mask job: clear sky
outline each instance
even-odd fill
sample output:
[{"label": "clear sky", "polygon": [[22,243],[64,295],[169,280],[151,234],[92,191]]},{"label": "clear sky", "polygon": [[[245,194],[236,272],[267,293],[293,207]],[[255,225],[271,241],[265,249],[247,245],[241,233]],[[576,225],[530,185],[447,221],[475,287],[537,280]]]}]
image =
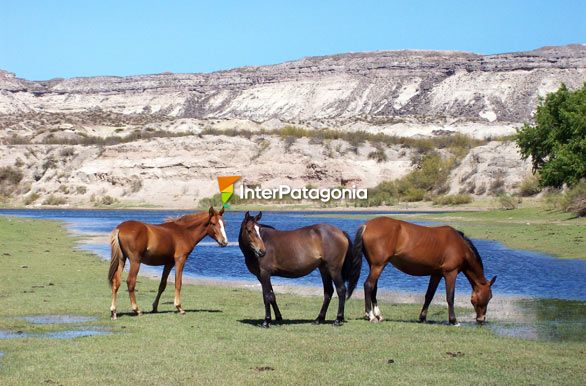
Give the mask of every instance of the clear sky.
[{"label": "clear sky", "polygon": [[408,49],[436,49],[473,51],[479,53],[498,53],[533,49],[542,46],[586,42],[586,0],[581,0],[411,1],[363,1],[253,1],[130,1],[124,0],[64,1],[0,0],[0,68],[16,73],[20,77],[34,80],[78,76],[142,74],[164,72],[205,72],[247,65],[272,64],[308,56],[361,51]]}]

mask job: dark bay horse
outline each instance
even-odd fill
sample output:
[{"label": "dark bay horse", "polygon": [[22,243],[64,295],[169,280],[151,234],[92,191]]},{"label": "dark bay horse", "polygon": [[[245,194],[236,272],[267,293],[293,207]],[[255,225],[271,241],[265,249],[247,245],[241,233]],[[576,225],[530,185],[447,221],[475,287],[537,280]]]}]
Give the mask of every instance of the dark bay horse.
[{"label": "dark bay horse", "polygon": [[361,256],[363,252],[371,270],[364,284],[365,298],[365,317],[372,322],[383,320],[376,299],[378,280],[383,269],[389,262],[404,273],[416,276],[430,276],[430,279],[423,307],[419,317],[421,323],[426,321],[427,311],[442,277],[445,281],[450,324],[457,324],[454,309],[455,284],[458,273],[462,271],[472,286],[471,300],[476,312],[476,322],[483,323],[486,318],[487,305],[492,297],[491,287],[496,280],[496,276],[489,281],[485,278],[482,261],[477,250],[470,240],[462,233],[449,226],[431,227],[421,226],[385,217],[378,217],[368,221],[358,229],[354,243],[354,256]]},{"label": "dark bay horse", "polygon": [[148,224],[136,221],[127,221],[118,225],[111,233],[111,259],[108,278],[112,289],[111,317],[116,320],[116,295],[121,282],[121,275],[127,258],[131,261],[127,281],[132,310],[137,314],[141,313],[136,302],[135,291],[136,280],[141,263],[153,266],[164,266],[158,293],[152,305],[152,312],[157,312],[160,296],[166,287],[168,276],[171,270],[175,265],[175,293],[174,304],[180,314],[186,314],[181,306],[180,295],[182,280],[182,271],[187,258],[195,246],[206,236],[211,236],[222,248],[228,244],[222,217],[224,211],[224,207],[218,212],[212,206],[208,211],[203,211],[198,213],[185,215],[158,225]]},{"label": "dark bay horse", "polygon": [[[335,285],[339,301],[338,313],[333,325],[340,325],[344,320],[345,300],[350,297],[358,282],[361,266],[362,257],[352,258],[352,243],[348,235],[336,227],[326,224],[317,224],[290,231],[281,231],[258,223],[262,216],[262,211],[254,218],[246,212],[239,234],[239,245],[245,257],[246,264],[250,272],[256,276],[262,286],[265,309],[265,317],[262,327],[269,327],[271,322],[271,304],[277,321],[282,321],[282,316],[278,307],[271,283],[271,275],[292,278],[305,276],[317,268],[320,270],[324,289],[324,297],[323,304],[315,323],[323,323],[334,291],[332,281]],[[348,282],[348,290],[344,283]]]}]

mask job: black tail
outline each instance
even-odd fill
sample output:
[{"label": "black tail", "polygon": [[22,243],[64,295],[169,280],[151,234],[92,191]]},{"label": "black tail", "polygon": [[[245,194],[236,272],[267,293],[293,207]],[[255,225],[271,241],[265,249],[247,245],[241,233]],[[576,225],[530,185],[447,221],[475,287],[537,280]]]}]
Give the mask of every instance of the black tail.
[{"label": "black tail", "polygon": [[347,292],[346,299],[350,298],[356,286],[360,276],[361,270],[362,260],[360,255],[357,260],[356,257],[353,253],[353,244],[351,238],[345,231],[344,234],[349,242],[342,270],[342,276],[344,281],[348,282]]}]

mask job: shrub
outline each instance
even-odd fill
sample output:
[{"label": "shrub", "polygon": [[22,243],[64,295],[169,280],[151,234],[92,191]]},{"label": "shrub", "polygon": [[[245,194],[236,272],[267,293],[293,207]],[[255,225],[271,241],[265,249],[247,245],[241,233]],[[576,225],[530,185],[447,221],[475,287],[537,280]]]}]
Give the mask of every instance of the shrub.
[{"label": "shrub", "polygon": [[379,147],[374,150],[368,155],[368,159],[371,159],[376,160],[377,163],[381,163],[387,161],[388,159],[387,155],[382,147]]},{"label": "shrub", "polygon": [[19,184],[23,177],[23,174],[21,170],[17,168],[9,166],[4,167],[0,167],[0,185],[6,185],[15,186]]},{"label": "shrub", "polygon": [[468,194],[456,194],[452,195],[435,196],[432,201],[434,205],[459,205],[471,203],[473,201],[472,197]]},{"label": "shrub", "polygon": [[254,160],[258,158],[268,149],[270,145],[270,141],[264,138],[260,138],[257,140],[258,146],[257,151],[253,156],[251,159]]},{"label": "shrub", "polygon": [[86,193],[87,191],[87,187],[85,186],[77,186],[76,189],[76,193],[82,195]]},{"label": "shrub", "polygon": [[42,205],[45,205],[56,206],[65,204],[66,202],[65,198],[51,194],[43,201]]},{"label": "shrub", "polygon": [[567,191],[564,195],[563,200],[563,209],[567,212],[573,213],[580,217],[586,217],[586,180],[583,179],[573,187]]},{"label": "shrub", "polygon": [[295,143],[297,139],[296,137],[290,135],[285,137],[283,143],[284,141],[285,152],[289,152],[291,148]]},{"label": "shrub", "polygon": [[517,208],[519,203],[520,203],[520,198],[512,196],[512,195],[504,193],[503,193],[498,196],[498,202],[502,209],[509,210],[515,209]]},{"label": "shrub", "polygon": [[539,184],[539,179],[538,175],[529,175],[523,179],[519,188],[519,193],[522,197],[526,197],[533,196],[541,192],[541,188]]},{"label": "shrub", "polygon": [[28,195],[24,197],[23,204],[26,206],[30,205],[37,201],[40,197],[40,194],[37,192],[33,192]]},{"label": "shrub", "polygon": [[143,185],[142,181],[140,178],[136,177],[134,178],[132,178],[130,182],[130,189],[132,193],[135,193],[141,190]]},{"label": "shrub", "polygon": [[75,153],[75,151],[73,147],[66,147],[60,151],[60,155],[63,157],[69,157],[74,155]]},{"label": "shrub", "polygon": [[113,204],[118,201],[113,197],[108,195],[105,195],[100,198],[96,200],[96,204],[99,205],[101,204],[102,205],[108,206]]}]

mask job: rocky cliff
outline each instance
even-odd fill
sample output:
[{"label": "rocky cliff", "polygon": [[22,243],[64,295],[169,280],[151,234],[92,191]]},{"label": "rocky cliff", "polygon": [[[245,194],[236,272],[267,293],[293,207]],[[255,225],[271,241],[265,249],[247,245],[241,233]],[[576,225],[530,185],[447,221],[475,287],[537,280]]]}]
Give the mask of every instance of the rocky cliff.
[{"label": "rocky cliff", "polygon": [[[355,142],[323,137],[301,138],[262,134],[258,131],[292,125],[318,130],[324,128],[417,137],[444,136],[458,131],[479,138],[510,134],[524,122],[530,120],[538,98],[566,83],[572,89],[586,82],[586,45],[570,45],[517,53],[486,55],[459,52],[401,51],[345,54],[310,58],[269,66],[240,68],[207,74],[163,74],[123,77],[99,77],[29,81],[0,70],[0,200],[27,205],[77,205],[110,204],[116,200],[125,205],[152,205],[191,208],[202,198],[216,194],[216,175],[243,175],[247,182],[271,186],[286,183],[294,187],[354,185],[370,188],[383,181],[398,179],[416,168],[421,151],[416,146],[375,143],[371,139]],[[486,195],[501,191],[513,191],[530,172],[529,162],[522,160],[512,142],[485,142],[459,157],[444,192]],[[236,128],[245,131],[238,134],[223,131]]]},{"label": "rocky cliff", "polygon": [[510,133],[512,127],[530,119],[538,97],[557,88],[562,81],[573,89],[586,81],[586,45],[546,47],[532,51],[491,55],[444,51],[389,51],[345,54],[309,58],[268,66],[239,68],[206,74],[162,74],[122,77],[95,77],[30,81],[17,78],[12,73],[0,72],[0,114],[29,113],[67,113],[97,111],[125,114],[142,114],[203,120],[240,120],[270,125],[292,123],[315,127],[338,127],[348,129],[371,129],[399,135],[432,134],[434,130],[452,129],[480,136]]}]

